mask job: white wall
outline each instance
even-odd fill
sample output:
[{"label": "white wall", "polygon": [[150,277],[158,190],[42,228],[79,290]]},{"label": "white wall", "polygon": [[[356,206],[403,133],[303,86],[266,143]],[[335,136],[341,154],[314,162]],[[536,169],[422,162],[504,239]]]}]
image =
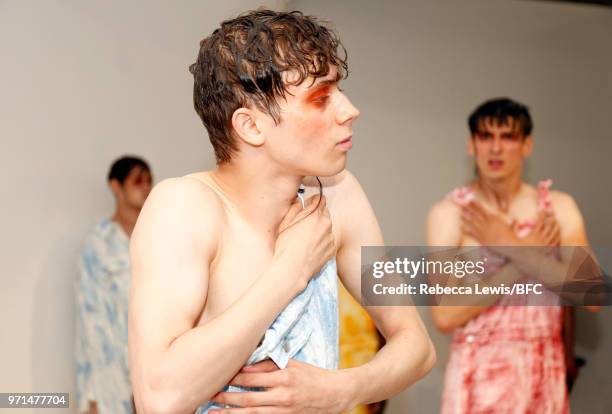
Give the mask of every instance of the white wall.
[{"label": "white wall", "polygon": [[[285,1],[234,0],[222,2],[214,1],[49,1],[16,0],[0,2],[0,138],[3,146],[0,155],[1,227],[0,251],[2,256],[0,333],[0,392],[74,392],[72,365],[73,309],[72,281],[75,275],[77,253],[83,236],[97,218],[111,215],[113,206],[111,194],[106,188],[105,176],[112,159],[126,152],[142,155],[151,162],[157,180],[215,166],[214,158],[205,130],[192,106],[193,79],[187,68],[196,58],[200,39],[214,30],[222,20],[264,4],[277,9],[285,8]],[[22,409],[23,414],[34,411]]]},{"label": "white wall", "polygon": [[[407,1],[325,0],[290,0],[288,9],[299,9],[333,22],[348,52],[351,74],[344,84],[345,91],[361,111],[361,118],[355,124],[354,145],[348,166],[361,181],[375,209],[388,243],[423,245],[426,213],[433,202],[472,177],[473,165],[464,152],[468,135],[466,118],[476,105],[488,98],[507,95],[526,103],[531,107],[535,125],[535,148],[526,179],[532,182],[549,177],[554,179],[554,187],[573,194],[584,213],[591,243],[612,247],[612,196],[609,183],[612,178],[612,135],[609,121],[612,108],[612,8],[550,2],[499,0],[413,0]],[[578,313],[578,353],[588,356],[589,364],[580,377],[572,397],[573,413],[612,413],[612,395],[609,391],[612,361],[608,351],[612,348],[612,308],[607,308],[600,315]],[[437,333],[426,310],[423,314],[438,350],[439,362],[432,374],[390,403],[388,414],[438,412],[444,366],[448,352],[448,338]]]}]

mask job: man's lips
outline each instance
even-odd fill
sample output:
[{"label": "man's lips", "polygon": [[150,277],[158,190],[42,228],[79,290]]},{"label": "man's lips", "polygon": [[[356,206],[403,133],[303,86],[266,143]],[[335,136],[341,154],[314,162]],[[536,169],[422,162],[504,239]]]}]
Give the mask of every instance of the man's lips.
[{"label": "man's lips", "polygon": [[352,148],[352,136],[349,136],[349,137],[337,143],[336,146],[337,146],[343,149],[347,149],[347,150]]},{"label": "man's lips", "polygon": [[504,161],[502,160],[495,159],[492,159],[488,160],[488,166],[493,169],[495,169],[502,168],[504,164]]}]

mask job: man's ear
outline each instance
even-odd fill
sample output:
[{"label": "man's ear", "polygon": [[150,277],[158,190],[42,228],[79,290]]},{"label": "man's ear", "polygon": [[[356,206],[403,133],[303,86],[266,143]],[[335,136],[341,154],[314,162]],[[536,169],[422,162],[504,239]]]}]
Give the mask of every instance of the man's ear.
[{"label": "man's ear", "polygon": [[116,198],[118,198],[121,191],[122,186],[121,185],[117,179],[113,178],[108,182],[109,188],[110,186],[111,191],[115,197]]},{"label": "man's ear", "polygon": [[524,159],[525,158],[529,158],[533,150],[533,140],[531,136],[531,134],[524,139],[522,151]]},{"label": "man's ear", "polygon": [[261,146],[265,140],[264,136],[257,124],[257,113],[251,109],[242,107],[235,110],[232,116],[232,126],[238,137],[247,143],[253,146]]},{"label": "man's ear", "polygon": [[475,155],[475,142],[474,144],[475,138],[472,136],[471,135],[468,139],[467,148],[467,152],[469,156],[474,157]]}]

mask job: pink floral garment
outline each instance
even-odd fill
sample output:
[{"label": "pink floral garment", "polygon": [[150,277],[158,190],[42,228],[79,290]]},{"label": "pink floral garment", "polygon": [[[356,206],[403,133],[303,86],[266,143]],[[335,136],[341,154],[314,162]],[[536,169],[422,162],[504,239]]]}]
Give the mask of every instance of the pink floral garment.
[{"label": "pink floral garment", "polygon": [[[503,297],[497,305],[491,307],[454,332],[449,360],[447,364],[441,414],[562,414],[569,413],[565,376],[566,372],[561,332],[562,310],[561,306],[519,306],[527,303],[510,297]],[[552,211],[549,189],[551,180],[538,183],[538,209]],[[464,204],[474,198],[469,189],[462,187],[451,194],[452,199],[459,204]],[[535,219],[519,223],[519,236],[526,236],[535,224]]]}]

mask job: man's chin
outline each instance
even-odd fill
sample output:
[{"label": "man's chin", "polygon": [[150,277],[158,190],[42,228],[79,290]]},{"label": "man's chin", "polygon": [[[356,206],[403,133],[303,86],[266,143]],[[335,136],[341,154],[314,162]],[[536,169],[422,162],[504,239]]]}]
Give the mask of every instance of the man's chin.
[{"label": "man's chin", "polygon": [[485,171],[483,175],[482,173],[483,178],[485,178],[494,181],[501,181],[507,178],[509,175],[508,171],[496,170],[493,171]]},{"label": "man's chin", "polygon": [[311,176],[327,177],[334,176],[338,174],[343,171],[346,167],[347,162],[347,158],[343,157],[342,159],[335,163],[323,166],[317,169],[317,173],[309,174]]}]

